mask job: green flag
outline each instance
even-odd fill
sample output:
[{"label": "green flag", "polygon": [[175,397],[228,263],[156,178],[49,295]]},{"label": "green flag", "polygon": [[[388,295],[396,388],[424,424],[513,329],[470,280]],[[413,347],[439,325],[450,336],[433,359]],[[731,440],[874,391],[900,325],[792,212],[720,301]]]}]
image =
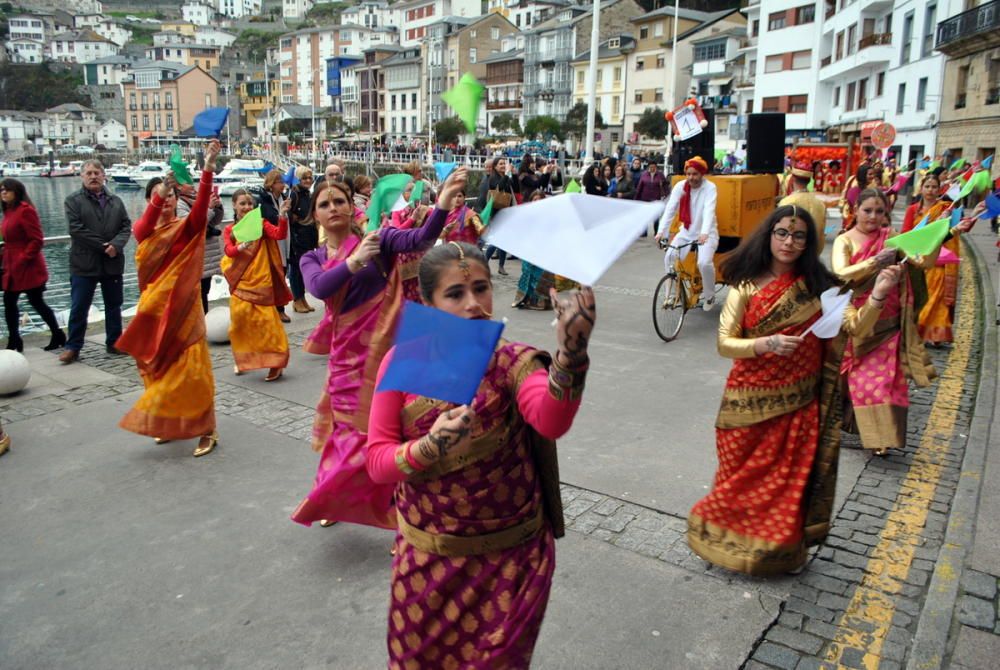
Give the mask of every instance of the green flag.
[{"label": "green flag", "polygon": [[974,189],[978,192],[986,191],[990,191],[992,186],[992,181],[991,174],[989,169],[985,169],[976,173],[971,181],[975,183]]},{"label": "green flag", "polygon": [[582,190],[579,184],[575,179],[571,179],[571,180],[566,186],[564,190],[565,193],[580,193]]},{"label": "green flag", "polygon": [[468,133],[475,133],[477,121],[482,99],[485,89],[475,78],[472,74],[466,72],[455,87],[441,94],[441,99],[453,109],[465,125]]},{"label": "green flag", "polygon": [[188,171],[187,164],[182,155],[180,146],[176,144],[171,145],[172,151],[168,163],[173,173],[176,182],[181,185],[193,183],[193,179]]},{"label": "green flag", "polygon": [[371,196],[369,206],[366,212],[368,220],[366,232],[370,232],[380,229],[382,214],[391,211],[392,207],[400,197],[405,188],[413,178],[408,174],[403,173],[384,176],[379,179]]},{"label": "green flag", "polygon": [[260,206],[248,212],[233,226],[232,233],[235,239],[239,242],[252,242],[260,239],[263,235],[263,219]]},{"label": "green flag", "polygon": [[413,188],[408,202],[415,205],[420,203],[420,201],[423,196],[424,192],[425,184],[423,180],[418,180],[415,184]]},{"label": "green flag", "polygon": [[966,162],[964,158],[958,158],[949,166],[949,170],[951,171],[959,169],[964,166]]},{"label": "green flag", "polygon": [[941,165],[940,161],[936,160],[934,160],[929,164],[927,169],[928,171],[932,171],[941,166]]},{"label": "green flag", "polygon": [[949,231],[950,217],[938,220],[923,227],[890,238],[885,242],[885,246],[898,249],[904,253],[907,257],[926,256],[936,251],[941,245]]},{"label": "green flag", "polygon": [[486,205],[483,209],[480,214],[480,219],[483,226],[486,227],[489,225],[490,220],[492,216],[493,208],[493,197],[491,196],[488,201]]},{"label": "green flag", "polygon": [[808,184],[807,189],[808,192],[814,192],[815,190],[815,185],[814,178],[811,178]]}]

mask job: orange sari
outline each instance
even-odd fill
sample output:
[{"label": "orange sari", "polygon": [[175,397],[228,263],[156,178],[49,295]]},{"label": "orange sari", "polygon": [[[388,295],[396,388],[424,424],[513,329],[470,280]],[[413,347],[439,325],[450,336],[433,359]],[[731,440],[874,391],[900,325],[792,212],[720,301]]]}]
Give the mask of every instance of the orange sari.
[{"label": "orange sari", "polygon": [[[275,306],[288,304],[292,298],[284,280],[280,252],[275,240],[263,237],[233,258],[224,255],[221,266],[230,288],[230,324],[229,335],[235,362],[240,372],[257,369],[286,368],[289,360],[289,349],[287,336]],[[230,226],[224,233],[228,238],[231,230]]]},{"label": "orange sari", "polygon": [[214,383],[210,358],[205,338],[205,323],[200,298],[200,283],[203,267],[205,236],[197,233],[184,242],[186,220],[176,218],[166,224],[158,224],[153,233],[139,244],[136,254],[137,271],[141,295],[136,315],[115,346],[135,357],[146,390],[120,423],[122,428],[139,434],[167,439],[186,439],[210,434],[215,430]]}]

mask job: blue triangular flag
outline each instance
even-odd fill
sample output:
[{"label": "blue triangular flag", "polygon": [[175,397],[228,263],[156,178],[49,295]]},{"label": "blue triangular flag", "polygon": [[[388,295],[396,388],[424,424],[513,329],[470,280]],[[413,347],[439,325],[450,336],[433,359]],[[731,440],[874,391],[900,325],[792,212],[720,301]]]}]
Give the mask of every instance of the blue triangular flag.
[{"label": "blue triangular flag", "polygon": [[994,155],[990,155],[982,160],[980,163],[980,169],[987,170],[991,169],[992,164]]},{"label": "blue triangular flag", "polygon": [[440,182],[444,182],[450,174],[457,166],[457,162],[435,162],[434,167],[438,181]]},{"label": "blue triangular flag", "polygon": [[464,319],[434,308],[407,301],[404,307],[389,364],[376,391],[397,390],[462,405],[471,403],[481,383],[504,327],[502,323],[481,319]]},{"label": "blue triangular flag", "polygon": [[951,211],[950,227],[954,227],[958,225],[961,221],[962,216],[964,207],[958,206]]},{"label": "blue triangular flag", "polygon": [[988,219],[1000,216],[1000,197],[996,192],[987,196],[985,201],[986,203],[986,210],[978,217],[981,219]]},{"label": "blue triangular flag", "polygon": [[199,137],[219,137],[223,128],[225,127],[228,117],[230,111],[228,107],[210,107],[197,114],[194,118],[193,125],[195,135]]},{"label": "blue triangular flag", "polygon": [[289,167],[282,179],[282,180],[289,188],[293,187],[299,183],[299,181],[295,174],[296,169],[294,165]]}]

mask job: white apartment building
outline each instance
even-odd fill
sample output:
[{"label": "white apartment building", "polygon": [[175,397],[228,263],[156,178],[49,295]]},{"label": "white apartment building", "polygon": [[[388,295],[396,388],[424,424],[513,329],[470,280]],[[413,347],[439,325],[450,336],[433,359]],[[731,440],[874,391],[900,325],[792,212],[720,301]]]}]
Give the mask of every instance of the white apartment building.
[{"label": "white apartment building", "polygon": [[742,60],[740,52],[741,41],[745,39],[746,28],[742,26],[713,33],[706,31],[691,41],[693,51],[689,94],[698,100],[703,109],[712,109],[714,113],[714,145],[717,150],[737,150],[737,133],[730,134],[730,126],[736,124],[740,108],[739,100],[740,94],[734,90],[734,80],[742,69],[738,63]]},{"label": "white apartment building", "polygon": [[361,122],[360,115],[360,101],[356,70],[352,67],[348,67],[340,70],[341,83],[341,90],[340,103],[342,111],[342,118],[345,126],[352,127],[359,127]]},{"label": "white apartment building", "polygon": [[423,72],[421,50],[414,46],[381,61],[381,71],[384,76],[384,86],[385,90],[384,111],[386,119],[386,131],[392,139],[406,140],[414,137],[424,129],[424,119],[426,115],[426,109],[421,92],[423,80]]},{"label": "white apartment building", "polygon": [[302,19],[314,5],[314,0],[283,0],[282,7],[282,16],[286,19]]},{"label": "white apartment building", "polygon": [[233,18],[256,16],[260,15],[262,10],[262,0],[218,0],[217,12],[222,15]]},{"label": "white apartment building", "polygon": [[28,38],[18,38],[8,40],[5,44],[11,62],[16,63],[40,63],[46,59],[46,52],[45,43],[41,41]]},{"label": "white apartment building", "polygon": [[209,4],[207,0],[201,1],[195,0],[185,4],[181,7],[182,17],[183,20],[199,26],[208,26],[214,19],[216,12],[215,8]]},{"label": "white apartment building", "polygon": [[224,50],[227,47],[231,46],[237,39],[237,35],[229,31],[213,27],[200,27],[195,31],[194,43],[213,46],[217,46]]},{"label": "white apartment building", "polygon": [[5,43],[5,47],[11,61],[15,63],[41,63],[46,57],[46,23],[41,15],[22,14],[10,17],[8,38]]},{"label": "white apartment building", "polygon": [[102,18],[102,20],[92,25],[91,29],[98,34],[114,43],[120,47],[124,47],[132,38],[132,31],[124,24],[113,19],[107,18]]},{"label": "white apartment building", "polygon": [[52,60],[74,63],[85,63],[97,59],[117,54],[121,47],[90,29],[83,30],[66,32],[53,37],[49,45],[48,54]]},{"label": "white apartment building", "polygon": [[95,135],[95,144],[102,145],[109,149],[125,149],[127,146],[127,131],[125,125],[114,119],[110,119],[98,128]]},{"label": "white apartment building", "polygon": [[549,18],[561,9],[577,4],[568,0],[488,0],[487,11],[501,14],[517,27],[523,30],[531,28],[534,24],[539,23]]},{"label": "white apartment building", "polygon": [[115,55],[84,63],[84,83],[89,86],[119,86],[123,80],[131,75],[133,68],[150,62],[145,59],[124,55]]},{"label": "white apartment building", "polygon": [[101,125],[95,112],[91,109],[75,103],[67,103],[46,110],[41,120],[41,137],[53,145],[76,144],[92,145],[96,134]]},{"label": "white apartment building", "polygon": [[40,131],[39,117],[27,113],[15,110],[0,110],[0,150],[7,152],[22,153],[28,148],[33,148],[33,140]]},{"label": "white apartment building", "polygon": [[363,26],[367,28],[374,28],[392,26],[400,26],[399,18],[400,13],[395,7],[391,7],[386,0],[363,0],[360,4],[345,10],[341,15],[340,21],[342,25],[351,24]]},{"label": "white apartment building", "polygon": [[471,18],[479,17],[481,13],[481,0],[406,0],[393,5],[393,9],[400,11],[399,22],[400,33],[399,38],[399,44],[404,47],[419,45],[427,34],[428,26],[435,23],[448,16]]}]

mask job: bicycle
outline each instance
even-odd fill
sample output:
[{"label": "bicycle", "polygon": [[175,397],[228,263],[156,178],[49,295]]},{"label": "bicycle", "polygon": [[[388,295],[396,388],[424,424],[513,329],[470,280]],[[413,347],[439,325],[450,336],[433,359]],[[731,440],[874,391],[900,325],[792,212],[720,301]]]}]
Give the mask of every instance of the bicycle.
[{"label": "bicycle", "polygon": [[[687,311],[697,306],[702,287],[700,273],[688,269],[685,263],[678,261],[673,269],[665,274],[659,281],[654,292],[652,310],[654,328],[658,336],[665,342],[673,341],[680,332]],[[658,244],[661,250],[672,248],[679,253],[688,246],[697,254],[698,241],[694,241],[678,246],[670,245],[666,239],[661,239]]]}]

